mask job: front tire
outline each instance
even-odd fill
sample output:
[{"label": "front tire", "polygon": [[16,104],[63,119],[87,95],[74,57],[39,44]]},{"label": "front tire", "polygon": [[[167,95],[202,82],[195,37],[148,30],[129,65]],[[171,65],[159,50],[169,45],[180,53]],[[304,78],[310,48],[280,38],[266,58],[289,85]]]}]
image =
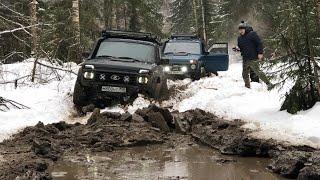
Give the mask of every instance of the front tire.
[{"label": "front tire", "polygon": [[81,107],[85,106],[89,104],[88,98],[85,88],[80,84],[80,80],[78,78],[75,84],[73,96],[73,102],[76,107]]},{"label": "front tire", "polygon": [[156,99],[157,100],[165,100],[169,98],[169,90],[167,84],[167,79],[165,78],[166,79],[162,79],[162,81],[157,80],[157,81],[153,87],[155,87],[151,90],[152,92],[152,98]]}]

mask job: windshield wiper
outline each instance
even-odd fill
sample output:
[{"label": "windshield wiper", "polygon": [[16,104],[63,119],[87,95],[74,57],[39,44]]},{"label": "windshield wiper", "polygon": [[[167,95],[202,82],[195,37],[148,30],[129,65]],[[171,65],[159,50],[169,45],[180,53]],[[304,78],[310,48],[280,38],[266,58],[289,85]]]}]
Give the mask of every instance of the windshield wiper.
[{"label": "windshield wiper", "polygon": [[96,56],[96,58],[118,58],[118,57],[106,55],[99,55],[101,56]]},{"label": "windshield wiper", "polygon": [[118,59],[126,59],[131,60],[135,62],[139,62],[148,63],[145,61],[141,60],[129,57],[118,57]]}]

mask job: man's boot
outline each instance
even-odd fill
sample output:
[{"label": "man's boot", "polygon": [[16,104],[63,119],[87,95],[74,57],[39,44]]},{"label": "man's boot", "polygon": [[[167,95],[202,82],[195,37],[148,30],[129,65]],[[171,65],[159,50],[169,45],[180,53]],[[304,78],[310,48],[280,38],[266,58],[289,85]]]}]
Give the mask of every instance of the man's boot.
[{"label": "man's boot", "polygon": [[250,79],[246,79],[244,80],[245,82],[245,87],[250,89],[251,88]]}]

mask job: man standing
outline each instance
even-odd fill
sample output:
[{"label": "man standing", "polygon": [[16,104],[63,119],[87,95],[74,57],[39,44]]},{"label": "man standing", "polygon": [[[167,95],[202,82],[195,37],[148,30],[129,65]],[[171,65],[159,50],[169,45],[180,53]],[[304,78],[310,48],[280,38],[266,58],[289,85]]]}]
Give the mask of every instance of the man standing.
[{"label": "man standing", "polygon": [[266,76],[261,70],[260,72],[258,60],[263,60],[264,57],[263,46],[262,42],[260,38],[257,33],[253,31],[252,27],[248,25],[249,24],[243,21],[242,21],[240,25],[239,26],[239,32],[240,36],[238,38],[238,47],[234,50],[240,51],[243,58],[243,71],[242,75],[245,83],[245,87],[250,88],[251,88],[251,81],[254,82],[259,82],[259,78],[260,79],[268,85],[268,89],[272,89],[272,85],[269,80]]}]

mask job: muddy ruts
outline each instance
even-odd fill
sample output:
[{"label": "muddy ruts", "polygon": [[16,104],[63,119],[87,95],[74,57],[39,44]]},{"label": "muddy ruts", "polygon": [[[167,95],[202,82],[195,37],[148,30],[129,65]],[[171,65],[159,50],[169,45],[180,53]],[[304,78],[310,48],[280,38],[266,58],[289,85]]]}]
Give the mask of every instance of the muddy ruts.
[{"label": "muddy ruts", "polygon": [[92,115],[87,122],[87,124],[68,124],[63,122],[46,125],[40,122],[35,126],[26,128],[0,144],[0,179],[14,179],[17,177],[21,179],[50,179],[51,177],[47,172],[47,168],[51,162],[53,163],[66,153],[73,153],[89,151],[98,152],[104,151],[105,152],[111,151],[125,147],[134,146],[143,146],[162,143],[167,139],[167,133],[172,131],[166,121],[171,121],[170,112],[162,109],[155,109],[155,107],[141,116],[137,114],[132,115],[127,113],[122,114],[105,112],[101,114],[99,109],[95,109]]},{"label": "muddy ruts", "polygon": [[271,139],[267,140],[255,138],[251,135],[252,131],[242,128],[244,124],[241,120],[227,121],[213,115],[200,110],[193,110],[182,113],[174,113],[175,121],[180,123],[177,123],[184,126],[179,129],[183,129],[186,133],[191,135],[200,142],[220,151],[222,154],[270,158],[272,159],[272,163],[267,167],[272,171],[284,177],[294,179],[298,178],[300,180],[320,180],[320,151],[308,146],[292,146],[284,145]]},{"label": "muddy ruts", "polygon": [[139,110],[134,114],[125,113],[123,114],[106,112],[100,113],[100,109],[94,109],[92,116],[88,119],[87,124],[68,124],[63,122],[46,125],[39,123],[35,126],[26,128],[17,134],[13,135],[10,139],[0,143],[0,179],[14,179],[18,177],[21,179],[49,179],[52,177],[47,172],[47,167],[53,163],[66,153],[73,153],[89,151],[100,152],[102,151],[107,152],[130,146],[142,146],[161,143],[168,141],[171,133],[180,133],[194,137],[198,141],[218,150],[223,154],[272,158],[272,163],[267,167],[272,171],[288,178],[297,178],[301,180],[320,179],[320,151],[306,146],[287,146],[272,140],[263,140],[251,136],[252,131],[241,128],[244,124],[241,120],[227,121],[216,116],[198,109],[189,111],[183,113],[175,112],[171,112],[167,109],[160,108],[154,105],[152,105],[147,108]]}]

